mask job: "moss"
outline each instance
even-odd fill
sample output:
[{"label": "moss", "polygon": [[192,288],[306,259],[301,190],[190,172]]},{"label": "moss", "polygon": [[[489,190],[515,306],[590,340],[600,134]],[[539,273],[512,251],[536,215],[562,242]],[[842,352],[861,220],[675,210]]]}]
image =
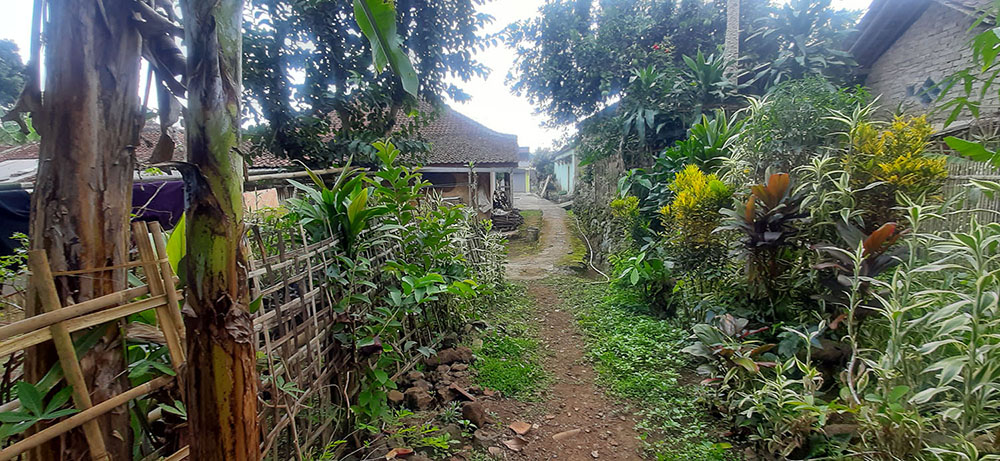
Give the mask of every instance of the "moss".
[{"label": "moss", "polygon": [[561,265],[573,267],[575,266],[581,269],[585,269],[588,260],[589,252],[576,218],[572,211],[568,211],[567,216],[566,225],[569,232],[568,234],[570,249],[570,253],[562,257],[560,261]]}]

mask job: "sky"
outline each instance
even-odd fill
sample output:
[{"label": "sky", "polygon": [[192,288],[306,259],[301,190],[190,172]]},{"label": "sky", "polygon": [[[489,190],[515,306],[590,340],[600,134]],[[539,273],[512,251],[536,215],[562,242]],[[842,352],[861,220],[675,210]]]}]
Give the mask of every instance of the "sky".
[{"label": "sky", "polygon": [[[545,117],[535,114],[531,104],[526,99],[512,94],[505,82],[506,77],[513,64],[515,56],[514,51],[502,45],[477,52],[476,58],[492,70],[486,79],[476,78],[466,82],[455,82],[470,95],[471,99],[463,103],[450,102],[451,107],[496,131],[517,135],[520,146],[529,146],[533,152],[540,148],[552,147],[567,131],[548,129],[542,126]],[[17,43],[23,58],[29,46],[31,11],[33,2],[29,0],[0,0],[0,11],[5,12],[0,17],[0,39],[11,39]],[[480,11],[491,15],[496,19],[483,32],[493,33],[516,21],[535,16],[544,0],[494,0],[480,6]],[[833,0],[833,8],[866,9],[870,0]]]}]

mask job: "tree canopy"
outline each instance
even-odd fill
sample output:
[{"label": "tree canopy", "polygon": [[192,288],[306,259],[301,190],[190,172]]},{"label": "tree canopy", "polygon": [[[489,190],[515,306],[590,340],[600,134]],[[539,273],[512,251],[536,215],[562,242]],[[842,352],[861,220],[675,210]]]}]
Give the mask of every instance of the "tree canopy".
[{"label": "tree canopy", "polygon": [[725,27],[725,2],[720,0],[704,2],[699,0],[549,0],[542,7],[538,17],[513,24],[503,32],[504,40],[517,51],[517,59],[508,81],[515,93],[525,96],[556,125],[574,122],[599,110],[606,103],[621,95],[633,74],[633,69],[655,65],[663,67],[679,60],[681,55],[694,55],[700,48],[711,52],[722,41]]},{"label": "tree canopy", "polygon": [[16,101],[24,85],[24,71],[25,67],[21,60],[17,46],[12,40],[0,40],[0,107],[9,107]]},{"label": "tree canopy", "polygon": [[[253,132],[260,145],[280,155],[303,160],[310,164],[329,164],[360,153],[360,162],[371,156],[371,142],[391,131],[397,134],[396,144],[405,154],[427,150],[416,131],[427,115],[416,116],[417,101],[405,91],[399,79],[391,73],[377,73],[370,46],[355,19],[351,2],[328,0],[305,2],[290,0],[253,0],[248,4],[244,40],[244,80],[247,112],[261,124]],[[437,104],[445,94],[456,101],[469,98],[450,78],[465,80],[487,74],[487,69],[473,57],[474,50],[486,43],[480,29],[493,18],[474,11],[485,0],[397,0],[397,37],[408,52],[420,81],[419,99]]]}]

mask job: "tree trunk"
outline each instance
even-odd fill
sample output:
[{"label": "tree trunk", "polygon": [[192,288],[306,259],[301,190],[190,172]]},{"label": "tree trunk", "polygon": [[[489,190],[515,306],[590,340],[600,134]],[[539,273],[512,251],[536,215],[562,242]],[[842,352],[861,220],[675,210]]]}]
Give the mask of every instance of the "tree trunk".
[{"label": "tree trunk", "polygon": [[739,65],[738,67],[740,36],[740,0],[727,0],[727,21],[724,48],[724,60],[728,63],[727,72],[729,78],[735,85],[737,82]]},{"label": "tree trunk", "polygon": [[248,291],[245,248],[243,242],[243,160],[234,150],[238,143],[240,126],[242,0],[183,0],[182,4],[188,64],[188,111],[186,119],[187,150],[192,171],[185,174],[188,189],[186,278],[187,282],[185,314],[188,361],[185,384],[191,434],[191,459],[227,461],[256,460],[260,458],[259,431],[257,419],[257,379],[254,334],[248,307]]},{"label": "tree trunk", "polygon": [[[129,0],[106,0],[102,2],[59,0],[49,0],[45,37],[45,91],[40,110],[34,114],[35,127],[41,136],[37,179],[32,199],[30,237],[32,249],[45,250],[53,271],[108,267],[126,262],[134,160],[132,146],[140,123],[138,94],[140,37],[130,23]],[[106,338],[80,360],[95,405],[130,387],[123,371],[126,365],[117,324],[108,324]],[[119,269],[55,278],[62,304],[79,302],[126,288],[125,270]],[[131,434],[127,407],[122,406],[98,419],[111,459],[131,459]],[[83,433],[78,430],[31,451],[31,460],[89,459]],[[57,361],[53,348],[49,345],[30,350],[25,365],[26,378],[36,383]],[[31,301],[25,315],[41,314],[39,303]]]}]

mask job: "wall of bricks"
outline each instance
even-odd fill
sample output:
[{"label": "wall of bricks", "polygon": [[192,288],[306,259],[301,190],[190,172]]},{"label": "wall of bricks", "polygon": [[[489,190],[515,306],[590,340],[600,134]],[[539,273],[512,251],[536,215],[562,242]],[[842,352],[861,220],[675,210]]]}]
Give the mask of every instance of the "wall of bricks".
[{"label": "wall of bricks", "polygon": [[[905,114],[924,114],[936,106],[936,93],[923,94],[926,89],[942,81],[957,71],[967,67],[972,64],[972,52],[969,44],[976,32],[969,31],[976,18],[955,10],[936,1],[932,1],[925,12],[894,43],[872,66],[865,83],[871,90],[873,95],[881,95],[880,103],[884,111],[894,112],[900,107]],[[1000,102],[996,90],[991,90],[983,102],[982,115],[999,112]],[[947,112],[940,111],[930,116],[931,121],[940,122],[947,118]],[[958,95],[961,91],[957,88],[948,94]],[[971,118],[967,112],[959,120]]]}]

